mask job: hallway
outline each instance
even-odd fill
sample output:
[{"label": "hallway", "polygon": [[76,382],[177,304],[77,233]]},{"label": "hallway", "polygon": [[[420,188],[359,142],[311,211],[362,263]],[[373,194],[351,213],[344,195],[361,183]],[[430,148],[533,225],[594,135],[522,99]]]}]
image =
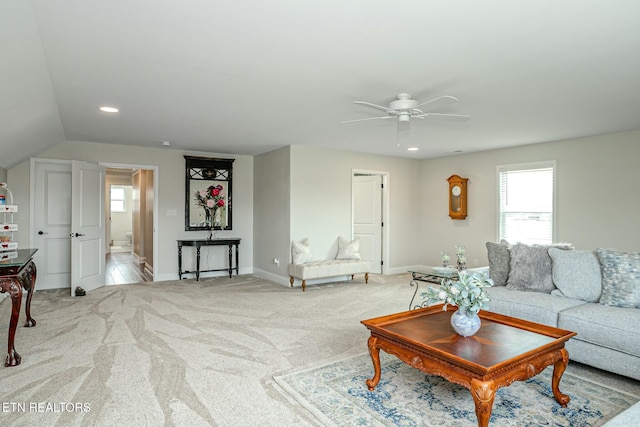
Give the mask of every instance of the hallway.
[{"label": "hallway", "polygon": [[135,283],[148,282],[153,281],[152,275],[145,271],[143,264],[138,263],[129,250],[125,252],[113,252],[106,255],[105,272],[105,285],[111,285],[130,284]]}]

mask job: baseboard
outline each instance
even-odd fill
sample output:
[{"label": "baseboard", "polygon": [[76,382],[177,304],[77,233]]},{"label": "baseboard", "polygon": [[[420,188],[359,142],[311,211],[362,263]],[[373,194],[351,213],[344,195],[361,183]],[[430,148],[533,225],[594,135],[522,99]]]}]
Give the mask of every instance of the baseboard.
[{"label": "baseboard", "polygon": [[144,268],[145,272],[153,276],[153,266],[146,262],[144,264]]},{"label": "baseboard", "polygon": [[289,287],[290,285],[288,276],[282,276],[274,274],[270,272],[259,269],[254,269],[253,274],[259,277],[273,282],[281,285]]}]

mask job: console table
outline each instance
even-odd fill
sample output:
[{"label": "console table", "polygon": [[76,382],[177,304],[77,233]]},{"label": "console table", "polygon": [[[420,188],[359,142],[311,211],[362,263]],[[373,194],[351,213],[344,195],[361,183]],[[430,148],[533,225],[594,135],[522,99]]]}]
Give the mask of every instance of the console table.
[{"label": "console table", "polygon": [[4,366],[15,366],[21,364],[21,357],[16,351],[14,345],[14,341],[22,300],[23,289],[28,292],[25,308],[26,320],[25,327],[32,327],[36,325],[36,321],[31,317],[30,308],[32,297],[35,290],[36,272],[36,266],[32,259],[33,255],[37,252],[37,249],[16,249],[18,250],[7,252],[0,252],[0,292],[9,294],[12,300],[12,312],[10,320],[8,338],[8,351]]},{"label": "console table", "polygon": [[[177,240],[178,246],[178,259],[179,277],[182,281],[183,274],[195,273],[196,281],[198,281],[201,272],[224,271],[228,271],[230,279],[232,275],[233,270],[235,270],[237,275],[239,274],[239,255],[238,250],[241,239],[239,238],[215,238],[211,239],[181,239]],[[228,268],[207,270],[201,271],[200,266],[201,246],[228,246]],[[183,246],[196,247],[196,271],[182,271],[182,250]],[[233,248],[235,245],[235,268],[233,265],[232,260]]]}]

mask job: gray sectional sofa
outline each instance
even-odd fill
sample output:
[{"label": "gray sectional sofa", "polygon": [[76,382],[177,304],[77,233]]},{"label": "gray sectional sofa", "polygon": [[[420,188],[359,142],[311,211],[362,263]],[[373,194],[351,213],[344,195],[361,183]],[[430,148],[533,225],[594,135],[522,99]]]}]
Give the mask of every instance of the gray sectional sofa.
[{"label": "gray sectional sofa", "polygon": [[488,310],[499,313],[573,331],[577,333],[566,345],[571,360],[640,380],[640,253],[619,252],[611,249],[575,250],[568,245],[558,245],[544,246],[487,242],[489,273],[495,285],[488,289],[491,300]]}]

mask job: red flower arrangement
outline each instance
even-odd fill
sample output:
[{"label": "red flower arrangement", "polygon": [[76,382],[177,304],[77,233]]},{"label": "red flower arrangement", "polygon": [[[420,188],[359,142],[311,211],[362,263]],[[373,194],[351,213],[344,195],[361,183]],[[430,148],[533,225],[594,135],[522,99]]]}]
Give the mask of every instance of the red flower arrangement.
[{"label": "red flower arrangement", "polygon": [[196,191],[194,198],[197,205],[203,207],[208,218],[215,218],[211,225],[221,225],[219,224],[214,224],[217,210],[225,206],[225,197],[223,193],[224,188],[220,185],[212,186],[214,185],[208,187],[205,191]]}]

